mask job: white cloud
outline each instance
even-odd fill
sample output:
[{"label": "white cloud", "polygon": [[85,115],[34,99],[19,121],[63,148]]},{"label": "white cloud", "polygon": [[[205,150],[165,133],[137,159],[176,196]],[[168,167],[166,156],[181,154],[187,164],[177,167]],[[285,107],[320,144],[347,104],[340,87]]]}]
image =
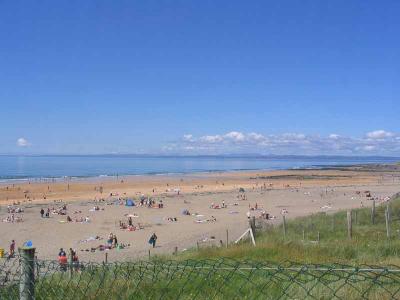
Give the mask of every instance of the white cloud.
[{"label": "white cloud", "polygon": [[368,151],[372,151],[376,149],[376,146],[371,145],[367,145],[363,147],[363,150]]},{"label": "white cloud", "polygon": [[233,140],[234,141],[240,142],[245,140],[245,136],[244,134],[240,132],[233,131],[228,133],[225,136],[225,137]]},{"label": "white cloud", "polygon": [[248,136],[250,140],[259,141],[261,141],[265,139],[265,138],[262,134],[254,133],[250,133]]},{"label": "white cloud", "polygon": [[374,130],[376,131],[369,132],[365,135],[369,138],[372,139],[383,139],[392,137],[395,135],[391,132],[388,132],[384,130]]},{"label": "white cloud", "polygon": [[29,141],[22,137],[20,138],[18,138],[16,144],[18,145],[16,146],[23,147],[27,147],[31,145]]},{"label": "white cloud", "polygon": [[200,138],[199,140],[207,143],[215,143],[223,141],[223,137],[219,135],[215,135],[213,136],[210,135],[201,137]]},{"label": "white cloud", "polygon": [[272,154],[306,154],[313,155],[320,154],[349,155],[353,154],[386,155],[400,155],[400,135],[392,132],[381,130],[366,133],[363,137],[357,137],[345,136],[334,133],[326,136],[314,135],[309,135],[302,133],[269,134],[269,135],[253,132],[247,133],[236,131],[231,131],[225,134],[207,135],[196,137],[190,134],[185,134],[180,142],[176,142],[174,149],[177,151],[182,150],[183,152],[189,150],[193,153],[197,151],[200,153],[249,153]]},{"label": "white cloud", "polygon": [[340,138],[341,136],[337,134],[330,134],[329,137],[331,139],[336,140]]},{"label": "white cloud", "polygon": [[183,139],[187,141],[191,141],[193,137],[193,135],[191,134],[185,134],[183,137]]}]

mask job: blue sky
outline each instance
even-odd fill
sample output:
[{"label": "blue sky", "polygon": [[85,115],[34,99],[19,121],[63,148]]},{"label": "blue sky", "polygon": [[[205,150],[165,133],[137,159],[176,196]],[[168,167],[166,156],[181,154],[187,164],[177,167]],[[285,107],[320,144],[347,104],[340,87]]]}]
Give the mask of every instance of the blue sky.
[{"label": "blue sky", "polygon": [[0,153],[168,153],[207,154],[222,153],[386,155],[400,155],[400,124],[398,118],[400,111],[400,1],[195,1],[0,1]]}]

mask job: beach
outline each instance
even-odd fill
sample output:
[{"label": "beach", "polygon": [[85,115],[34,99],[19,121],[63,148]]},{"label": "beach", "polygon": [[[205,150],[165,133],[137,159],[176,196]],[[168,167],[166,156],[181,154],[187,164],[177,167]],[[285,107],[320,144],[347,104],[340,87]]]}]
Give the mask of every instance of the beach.
[{"label": "beach", "polygon": [[[282,214],[289,218],[318,213],[332,213],[340,210],[371,206],[373,198],[378,205],[388,200],[391,196],[400,191],[400,170],[396,167],[366,166],[311,170],[253,171],[197,173],[177,175],[120,176],[80,179],[46,180],[31,182],[5,182],[0,185],[0,220],[11,218],[6,206],[23,208],[23,213],[14,213],[14,218],[21,217],[21,222],[2,222],[0,228],[0,247],[6,249],[13,238],[19,246],[30,239],[36,248],[38,259],[56,259],[59,249],[75,248],[81,261],[104,261],[106,252],[108,261],[125,261],[144,257],[150,254],[171,254],[177,246],[178,252],[195,247],[212,245],[219,246],[226,243],[227,233],[229,242],[234,242],[248,227],[248,214],[260,219],[262,214],[268,213],[271,218],[265,222],[275,224],[282,222]],[[103,251],[91,249],[106,244],[109,233],[115,234],[119,242],[127,246],[123,249],[112,249]],[[130,214],[135,230],[120,229],[120,222],[127,223]],[[152,208],[139,205],[141,199],[151,198],[155,202]],[[147,241],[154,232],[158,237],[156,247],[152,248]],[[66,204],[66,215],[53,214],[53,209],[57,210]],[[50,218],[42,218],[39,211],[51,209]],[[125,199],[132,199],[136,205],[132,207],[125,206]],[[181,214],[185,210],[189,211],[189,215]],[[75,222],[87,218],[88,222]],[[69,215],[73,222],[66,222]]]}]

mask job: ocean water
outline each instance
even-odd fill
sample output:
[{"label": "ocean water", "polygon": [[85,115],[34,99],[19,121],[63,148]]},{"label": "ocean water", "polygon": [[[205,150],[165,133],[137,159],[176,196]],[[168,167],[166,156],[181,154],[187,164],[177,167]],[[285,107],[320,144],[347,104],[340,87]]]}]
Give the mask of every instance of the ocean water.
[{"label": "ocean water", "polygon": [[42,178],[85,177],[90,177],[124,175],[165,174],[222,171],[247,170],[264,170],[306,168],[334,165],[345,165],[367,163],[385,163],[396,162],[400,158],[378,157],[298,157],[282,156],[260,157],[204,157],[170,157],[114,155],[105,155],[103,156],[0,156],[0,181],[17,180],[22,180]]}]

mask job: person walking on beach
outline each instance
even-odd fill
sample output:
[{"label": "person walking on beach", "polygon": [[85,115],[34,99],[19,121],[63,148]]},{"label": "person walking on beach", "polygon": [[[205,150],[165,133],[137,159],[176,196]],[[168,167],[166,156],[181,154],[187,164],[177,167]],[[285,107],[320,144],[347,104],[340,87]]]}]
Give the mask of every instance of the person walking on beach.
[{"label": "person walking on beach", "polygon": [[44,212],[45,214],[43,207],[40,211],[41,216],[43,219],[44,216]]},{"label": "person walking on beach", "polygon": [[155,247],[157,238],[158,238],[156,234],[154,233],[153,233],[149,240],[149,244],[151,244],[154,249]]}]

